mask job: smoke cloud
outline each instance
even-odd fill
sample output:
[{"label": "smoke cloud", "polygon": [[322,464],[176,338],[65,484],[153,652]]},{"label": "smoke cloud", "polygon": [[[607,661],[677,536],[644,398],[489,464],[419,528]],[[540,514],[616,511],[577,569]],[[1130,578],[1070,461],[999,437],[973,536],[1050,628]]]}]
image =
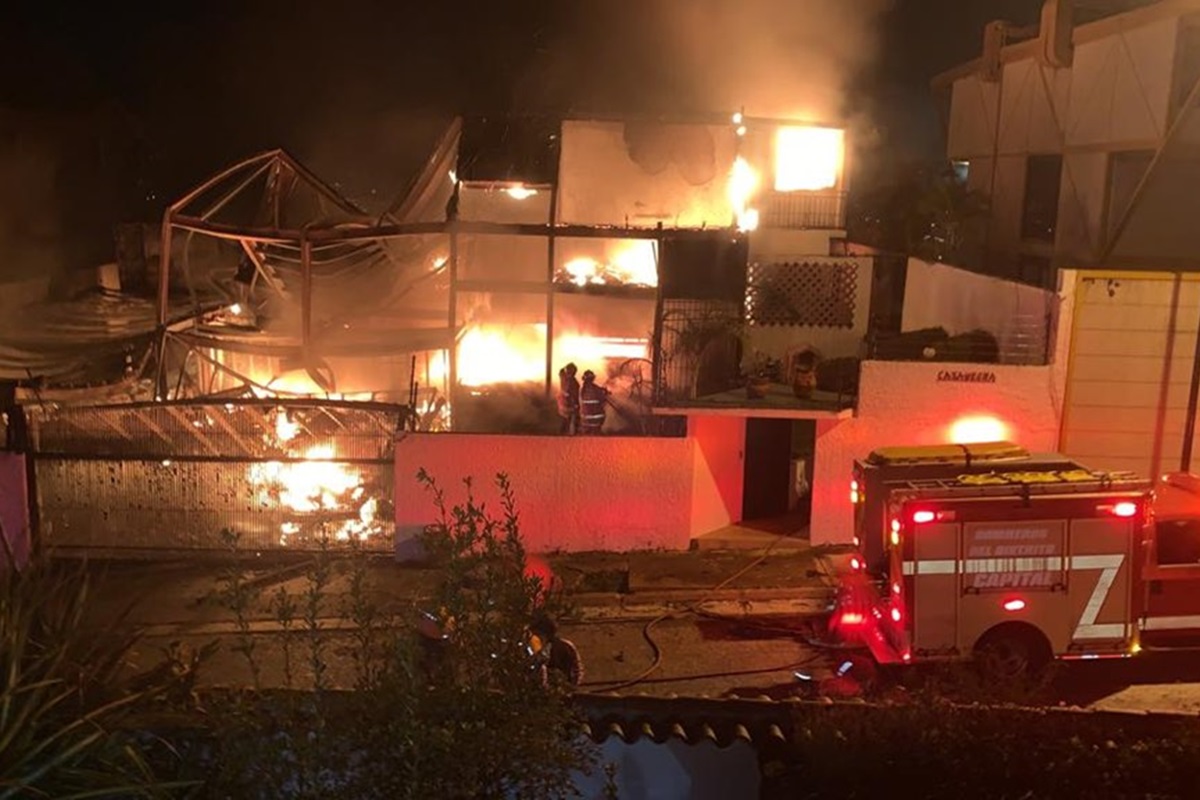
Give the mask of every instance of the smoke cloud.
[{"label": "smoke cloud", "polygon": [[538,97],[582,111],[639,111],[649,113],[720,112],[743,109],[751,115],[836,121],[857,112],[847,93],[854,78],[872,64],[879,47],[879,23],[891,0],[643,0],[636,2],[572,5],[576,16],[549,42],[541,58],[518,88],[517,105],[539,105]]}]

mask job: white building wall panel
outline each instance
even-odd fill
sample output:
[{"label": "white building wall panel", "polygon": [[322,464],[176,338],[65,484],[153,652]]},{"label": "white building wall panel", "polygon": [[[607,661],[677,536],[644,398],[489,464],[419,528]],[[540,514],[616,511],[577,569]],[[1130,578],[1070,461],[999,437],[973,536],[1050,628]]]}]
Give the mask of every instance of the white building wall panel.
[{"label": "white building wall panel", "polygon": [[1065,154],[1060,197],[1056,247],[1060,253],[1081,263],[1090,263],[1103,244],[1102,231],[1105,209],[1106,186],[1108,178],[1108,154],[1104,152],[1077,152]]},{"label": "white building wall panel", "polygon": [[1184,276],[1177,286],[1171,275],[1134,276],[1098,273],[1085,276],[1076,285],[1074,324],[1061,441],[1061,450],[1096,469],[1126,469],[1146,475],[1177,468],[1183,439],[1197,325],[1200,320],[1200,276]]},{"label": "white building wall panel", "polygon": [[999,94],[999,83],[983,82],[976,74],[954,82],[951,93],[951,111],[948,130],[947,154],[951,159],[969,159],[992,154]]},{"label": "white building wall panel", "polygon": [[1116,39],[1120,52],[1113,90],[1113,106],[1111,139],[1115,142],[1135,141],[1160,137],[1166,130],[1170,90],[1174,65],[1178,20],[1168,19],[1128,31]]},{"label": "white building wall panel", "polygon": [[1080,44],[1075,50],[1069,107],[1068,144],[1073,146],[1153,140],[1165,130],[1175,50],[1177,20],[1168,19],[1115,35]]}]

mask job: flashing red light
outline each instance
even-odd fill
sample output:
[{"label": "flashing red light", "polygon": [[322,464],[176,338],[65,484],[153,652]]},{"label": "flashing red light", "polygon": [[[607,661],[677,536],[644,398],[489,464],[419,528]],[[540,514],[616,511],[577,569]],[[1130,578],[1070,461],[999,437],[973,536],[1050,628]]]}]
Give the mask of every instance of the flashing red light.
[{"label": "flashing red light", "polygon": [[895,607],[891,609],[891,617],[893,622],[900,623],[902,615],[900,609]]},{"label": "flashing red light", "polygon": [[863,621],[863,616],[861,613],[853,612],[844,612],[840,618],[840,623],[843,625],[860,625]]},{"label": "flashing red light", "polygon": [[854,536],[853,540],[853,544],[856,548],[860,546],[860,539],[858,536]]},{"label": "flashing red light", "polygon": [[930,510],[920,510],[913,512],[912,519],[914,523],[919,524],[931,522],[935,520],[936,516],[934,512]]},{"label": "flashing red light", "polygon": [[906,663],[910,662],[912,659],[912,655],[910,651],[905,651],[901,656],[902,661]]},{"label": "flashing red light", "polygon": [[1111,508],[1111,513],[1115,516],[1123,518],[1133,517],[1138,511],[1138,507],[1136,503],[1128,501],[1124,501],[1114,504]]},{"label": "flashing red light", "polygon": [[850,490],[850,499],[852,504],[858,504],[861,497],[859,484],[857,480],[852,480]]},{"label": "flashing red light", "polygon": [[1023,610],[1026,606],[1026,603],[1023,599],[1017,598],[1016,598],[1005,601],[1003,605],[1004,610],[1012,612]]},{"label": "flashing red light", "polygon": [[901,593],[901,585],[898,581],[892,584],[892,589],[893,593],[897,595]]},{"label": "flashing red light", "polygon": [[857,558],[852,558],[850,561],[850,565],[851,569],[856,571],[861,568],[861,561]]},{"label": "flashing red light", "polygon": [[893,533],[899,533],[901,528],[901,524],[899,519],[893,518],[890,523],[890,528]]}]

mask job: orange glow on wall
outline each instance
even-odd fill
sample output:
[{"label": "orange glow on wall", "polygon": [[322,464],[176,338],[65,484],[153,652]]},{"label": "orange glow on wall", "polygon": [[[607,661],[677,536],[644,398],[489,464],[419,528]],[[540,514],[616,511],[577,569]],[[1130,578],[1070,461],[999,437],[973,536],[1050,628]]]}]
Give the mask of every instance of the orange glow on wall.
[{"label": "orange glow on wall", "polygon": [[983,415],[958,418],[950,427],[947,439],[954,444],[971,444],[1002,441],[1010,440],[1010,430],[1008,425],[995,417]]}]

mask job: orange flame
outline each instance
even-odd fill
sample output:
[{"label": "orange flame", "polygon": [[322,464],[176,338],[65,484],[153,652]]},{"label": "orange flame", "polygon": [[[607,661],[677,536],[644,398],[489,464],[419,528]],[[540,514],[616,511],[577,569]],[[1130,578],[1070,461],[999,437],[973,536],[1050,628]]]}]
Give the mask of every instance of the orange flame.
[{"label": "orange flame", "polygon": [[752,166],[742,157],[738,156],[735,160],[729,176],[728,197],[733,209],[738,230],[743,232],[754,231],[758,226],[760,213],[749,205],[759,183],[759,176]]},{"label": "orange flame", "polygon": [[816,127],[784,127],[777,130],[776,139],[775,190],[782,192],[833,188],[837,184],[844,157],[844,135],[842,130]]},{"label": "orange flame", "polygon": [[[259,507],[282,509],[292,517],[280,524],[280,543],[286,545],[289,539],[303,531],[305,522],[316,523],[321,535],[340,541],[363,539],[382,532],[378,500],[367,495],[367,487],[360,471],[348,465],[335,462],[335,449],[327,444],[306,448],[301,461],[289,462],[273,461],[249,465],[247,477]],[[297,437],[303,428],[283,408],[274,410],[274,445],[281,448]]]},{"label": "orange flame", "polygon": [[567,260],[558,279],[582,287],[590,285],[618,285],[654,287],[658,284],[657,265],[653,242],[649,240],[621,241],[602,262],[589,256],[581,256]]},{"label": "orange flame", "polygon": [[[468,329],[459,342],[457,370],[459,384],[474,387],[506,383],[544,383],[546,374],[546,325],[539,324],[496,326],[474,326]],[[554,357],[557,363],[575,362],[581,370],[591,369],[603,376],[609,361],[648,358],[649,342],[646,338],[603,337],[574,331],[555,336]]]}]

